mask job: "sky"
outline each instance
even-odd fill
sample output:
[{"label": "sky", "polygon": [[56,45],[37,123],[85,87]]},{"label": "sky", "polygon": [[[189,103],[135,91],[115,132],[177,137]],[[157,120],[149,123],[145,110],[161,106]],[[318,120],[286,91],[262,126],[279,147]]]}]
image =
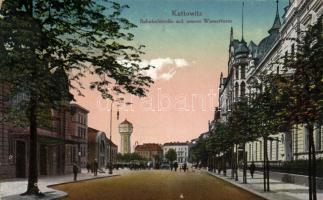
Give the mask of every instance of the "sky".
[{"label": "sky", "polygon": [[[119,0],[120,3],[130,5],[122,14],[138,27],[130,31],[135,35],[134,45],[145,44],[145,53],[142,57],[142,63],[154,65],[155,69],[148,72],[155,82],[151,87],[147,97],[141,98],[127,96],[126,101],[133,103],[129,106],[113,107],[113,118],[112,139],[118,146],[120,142],[120,136],[118,132],[118,124],[126,119],[132,123],[134,127],[131,142],[133,146],[136,141],[140,144],[147,143],[160,143],[182,141],[189,141],[208,130],[208,121],[213,119],[214,109],[218,104],[218,92],[220,72],[227,74],[228,49],[230,34],[230,28],[233,26],[234,38],[241,39],[241,15],[242,1],[238,0]],[[275,0],[244,0],[244,37],[246,41],[252,40],[257,44],[268,34],[267,32],[273,24],[276,10]],[[87,89],[83,91],[85,97],[77,97],[77,103],[90,110],[88,123],[90,127],[109,133],[110,107],[110,102],[101,98],[99,93]],[[189,11],[199,13],[203,16],[173,16],[173,11]],[[141,23],[141,20],[172,20],[174,23]],[[227,23],[204,23],[203,19],[220,20],[227,20]],[[279,1],[280,15],[284,14],[283,9],[287,4],[287,0]],[[120,112],[120,120],[116,119],[116,112],[119,108]],[[202,23],[186,23],[193,20],[202,20]],[[184,23],[175,23],[178,20],[184,19]]]}]

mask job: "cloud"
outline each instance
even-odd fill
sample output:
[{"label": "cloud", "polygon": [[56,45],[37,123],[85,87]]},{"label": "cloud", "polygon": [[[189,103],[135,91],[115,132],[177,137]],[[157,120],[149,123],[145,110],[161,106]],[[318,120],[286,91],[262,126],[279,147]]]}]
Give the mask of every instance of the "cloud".
[{"label": "cloud", "polygon": [[168,57],[166,58],[157,58],[149,60],[144,60],[139,64],[143,66],[151,65],[155,67],[147,71],[147,75],[149,75],[152,79],[156,80],[159,79],[168,81],[169,80],[174,77],[174,76],[179,68],[183,68],[189,66],[189,64],[185,59],[181,58],[177,58],[173,59]]}]

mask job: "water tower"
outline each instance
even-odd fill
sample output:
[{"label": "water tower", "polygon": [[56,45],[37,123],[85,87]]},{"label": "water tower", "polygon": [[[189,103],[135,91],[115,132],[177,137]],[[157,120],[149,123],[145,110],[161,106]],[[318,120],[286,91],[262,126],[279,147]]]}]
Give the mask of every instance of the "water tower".
[{"label": "water tower", "polygon": [[120,150],[121,154],[124,154],[131,153],[131,142],[130,137],[133,131],[133,127],[132,123],[131,123],[125,119],[121,124],[120,122],[119,128],[119,132],[121,136],[121,143]]}]

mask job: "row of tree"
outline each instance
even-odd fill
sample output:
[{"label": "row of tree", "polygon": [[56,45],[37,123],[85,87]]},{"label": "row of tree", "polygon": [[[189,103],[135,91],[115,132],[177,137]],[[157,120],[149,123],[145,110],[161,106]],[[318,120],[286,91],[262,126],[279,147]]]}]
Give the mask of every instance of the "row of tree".
[{"label": "row of tree", "polygon": [[280,133],[291,134],[291,130],[301,123],[308,132],[309,149],[308,154],[309,190],[309,200],[316,200],[316,152],[314,142],[314,130],[321,127],[323,116],[323,46],[322,17],[320,17],[315,25],[309,27],[307,31],[301,32],[299,38],[292,38],[297,45],[297,51],[287,55],[272,65],[278,65],[283,67],[284,73],[281,74],[272,72],[264,71],[257,79],[261,81],[255,81],[250,84],[248,95],[243,97],[237,102],[232,105],[232,109],[226,122],[216,122],[216,128],[211,130],[208,138],[200,139],[192,149],[195,160],[205,164],[216,161],[218,168],[221,168],[226,175],[226,163],[229,163],[232,170],[232,177],[236,176],[236,181],[238,178],[237,174],[238,166],[237,159],[239,148],[242,152],[243,168],[243,182],[247,183],[246,173],[247,167],[246,149],[245,148],[247,142],[255,141],[261,138],[263,142],[263,167],[264,191],[270,191],[269,176],[270,166],[269,164],[267,144],[269,140],[273,140],[274,135]]}]

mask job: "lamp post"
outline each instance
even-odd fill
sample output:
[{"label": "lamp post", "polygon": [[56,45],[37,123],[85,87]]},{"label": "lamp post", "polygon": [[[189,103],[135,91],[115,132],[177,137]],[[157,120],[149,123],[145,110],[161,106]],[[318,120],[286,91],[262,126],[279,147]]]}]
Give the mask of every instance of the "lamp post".
[{"label": "lamp post", "polygon": [[[110,134],[110,139],[109,156],[109,174],[113,174],[113,170],[112,157],[112,119],[113,107],[115,100],[118,103],[120,103],[124,101],[124,98],[120,98],[116,99],[117,100],[112,99],[110,105],[110,132],[109,130]],[[126,102],[126,105],[129,105],[133,103]],[[119,104],[116,105],[119,106]]]},{"label": "lamp post", "polygon": [[111,100],[110,109],[110,140],[109,155],[109,174],[113,174],[112,159],[112,116],[113,108],[114,100]]}]

